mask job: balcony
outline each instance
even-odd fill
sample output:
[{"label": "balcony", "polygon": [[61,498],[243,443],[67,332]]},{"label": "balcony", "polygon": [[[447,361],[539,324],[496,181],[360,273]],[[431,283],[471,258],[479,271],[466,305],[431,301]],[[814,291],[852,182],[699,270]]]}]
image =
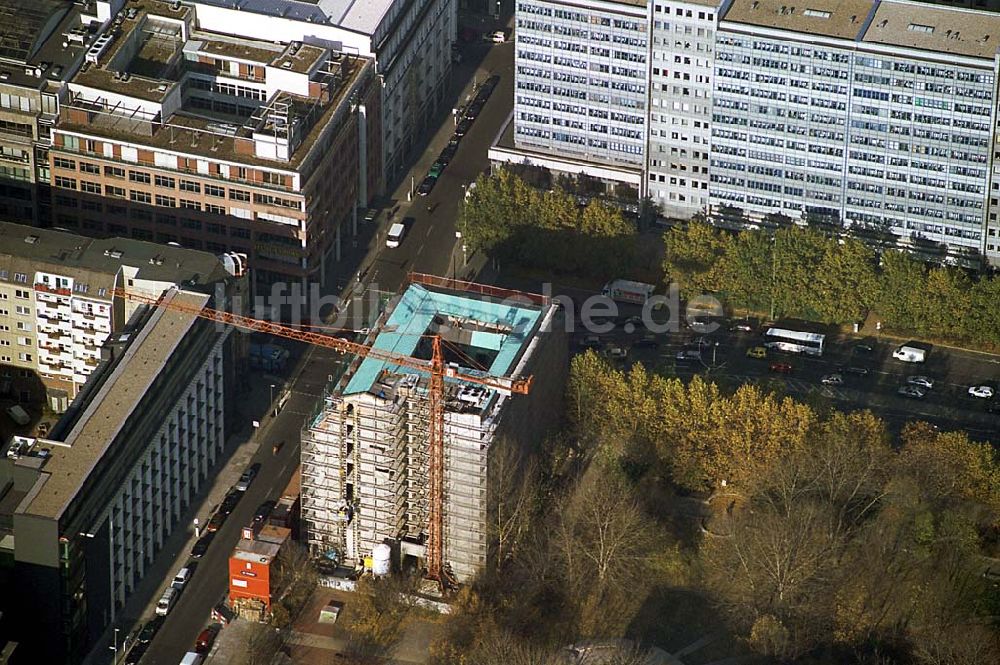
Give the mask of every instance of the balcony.
[{"label": "balcony", "polygon": [[59,289],[51,287],[43,283],[35,283],[34,288],[36,291],[53,294],[61,296],[70,296],[71,293],[70,289]]}]

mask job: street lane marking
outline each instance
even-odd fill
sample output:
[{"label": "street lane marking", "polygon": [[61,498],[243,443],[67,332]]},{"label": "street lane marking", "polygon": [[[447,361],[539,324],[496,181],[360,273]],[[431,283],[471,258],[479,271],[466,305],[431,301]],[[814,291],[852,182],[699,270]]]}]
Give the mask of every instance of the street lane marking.
[{"label": "street lane marking", "polygon": [[425,237],[429,237],[429,236],[431,233],[433,228],[433,224],[429,226],[425,234]]}]

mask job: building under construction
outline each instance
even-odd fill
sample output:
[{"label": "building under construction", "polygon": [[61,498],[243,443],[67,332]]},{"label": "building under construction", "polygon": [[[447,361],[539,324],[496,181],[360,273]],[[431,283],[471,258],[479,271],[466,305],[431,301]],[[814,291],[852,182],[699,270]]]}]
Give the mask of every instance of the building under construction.
[{"label": "building under construction", "polygon": [[[488,527],[488,471],[494,442],[502,438],[529,451],[558,423],[567,363],[566,342],[556,307],[543,298],[449,280],[424,277],[411,283],[380,317],[365,343],[382,352],[381,358],[357,358],[331,383],[315,414],[307,420],[302,437],[302,528],[313,554],[354,564],[371,555],[376,544],[389,543],[402,558],[413,557],[421,564],[432,554],[436,539],[428,531],[437,518],[440,543],[437,554],[443,574],[462,583],[484,567],[491,539]],[[431,451],[433,396],[431,374],[420,370],[420,362],[430,359],[436,339],[446,361],[438,430],[443,440],[440,483],[434,484]],[[504,381],[531,376],[531,394],[517,395],[503,388]],[[384,360],[387,353],[416,362],[397,364]]]}]

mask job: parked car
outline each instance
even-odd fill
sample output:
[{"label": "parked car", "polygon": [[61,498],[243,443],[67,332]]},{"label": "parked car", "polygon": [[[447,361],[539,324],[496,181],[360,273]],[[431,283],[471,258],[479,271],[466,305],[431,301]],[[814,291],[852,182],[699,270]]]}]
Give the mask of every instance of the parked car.
[{"label": "parked car", "polygon": [[182,567],[175,576],[171,584],[171,586],[179,591],[183,590],[190,578],[192,573],[191,569],[187,567]]},{"label": "parked car", "polygon": [[843,384],[844,380],[842,374],[829,374],[821,377],[821,383],[825,385],[832,385],[834,386]]},{"label": "parked car", "polygon": [[175,604],[179,594],[178,590],[171,586],[164,591],[157,603],[155,613],[160,616],[166,616]]},{"label": "parked car", "polygon": [[210,519],[205,528],[206,532],[215,532],[223,525],[228,515],[220,509]]},{"label": "parked car", "polygon": [[208,654],[211,650],[219,630],[218,626],[213,624],[205,628],[198,636],[195,643],[195,651],[200,654]]},{"label": "parked car", "polygon": [[136,638],[136,643],[148,644],[156,634],[164,622],[164,616],[157,615],[145,624],[139,632]]},{"label": "parked car", "polygon": [[503,30],[499,30],[493,32],[488,35],[488,41],[491,41],[495,44],[501,44],[506,42],[506,34]]},{"label": "parked car", "polygon": [[428,173],[428,177],[432,177],[436,178],[440,176],[444,169],[445,165],[439,161],[436,161],[431,167]]},{"label": "parked car", "polygon": [[257,509],[253,518],[253,522],[255,523],[264,522],[276,506],[276,501],[269,500],[262,503]]},{"label": "parked car", "polygon": [[499,83],[500,77],[499,75],[493,75],[486,79],[480,86],[476,94],[490,96],[498,83]]},{"label": "parked car", "polygon": [[747,357],[759,359],[767,359],[767,349],[762,346],[756,346],[748,349],[746,353]]},{"label": "parked car", "polygon": [[464,137],[468,132],[471,128],[473,121],[467,118],[463,118],[456,127],[455,132],[455,136]]},{"label": "parked car", "polygon": [[478,101],[474,100],[466,109],[463,115],[466,119],[473,120],[477,119],[485,104],[485,101]]},{"label": "parked car", "polygon": [[205,554],[214,536],[214,532],[210,532],[201,536],[191,549],[190,556],[193,558],[199,558]]},{"label": "parked car", "polygon": [[907,384],[921,387],[928,390],[932,389],[934,385],[934,381],[930,378],[925,376],[918,375],[916,376],[911,376],[907,377],[906,382]]},{"label": "parked car", "polygon": [[[146,643],[136,643],[128,652],[123,661],[123,665],[137,665],[145,654],[149,646],[148,642]],[[162,616],[157,618],[163,619]]]},{"label": "parked car", "polygon": [[676,355],[676,361],[682,361],[701,360],[701,351],[696,348],[689,348],[679,351]]},{"label": "parked car", "polygon": [[735,322],[730,328],[730,332],[736,332],[749,333],[753,332],[753,327],[750,323],[746,322]]},{"label": "parked car", "polygon": [[854,365],[847,365],[839,368],[838,369],[839,372],[859,376],[866,376],[871,372],[868,368],[860,366]]},{"label": "parked car", "polygon": [[379,213],[377,209],[372,208],[367,210],[364,216],[363,221],[366,223],[370,223],[375,221]]},{"label": "parked car", "polygon": [[428,195],[433,189],[436,183],[437,178],[433,176],[427,176],[421,183],[417,189],[417,193],[422,196]]},{"label": "parked car", "polygon": [[260,467],[260,463],[254,463],[244,471],[239,480],[234,487],[237,491],[244,492],[247,490],[259,471]]},{"label": "parked car", "polygon": [[603,343],[599,337],[595,335],[588,335],[581,340],[580,345],[583,350],[590,349],[598,350],[603,347]]},{"label": "parked car", "polygon": [[633,347],[638,348],[658,348],[660,343],[658,336],[654,334],[647,334],[633,343]]},{"label": "parked car", "polygon": [[386,238],[386,247],[391,248],[398,248],[406,232],[406,224],[397,222],[391,225]]},{"label": "parked car", "polygon": [[457,152],[458,146],[458,141],[454,142],[450,142],[442,151],[439,156],[437,161],[447,165],[453,159]]},{"label": "parked car", "polygon": [[854,353],[861,354],[869,354],[874,353],[875,349],[874,344],[868,343],[858,343],[853,348]]},{"label": "parked car", "polygon": [[608,348],[607,353],[608,357],[614,359],[623,360],[627,357],[628,353],[628,349],[620,345],[613,345]]},{"label": "parked car", "polygon": [[222,513],[226,516],[232,513],[239,501],[243,497],[243,493],[235,489],[231,489],[225,496],[217,511]]},{"label": "parked car", "polygon": [[899,388],[897,392],[900,396],[916,399],[920,399],[926,396],[926,390],[918,386],[912,385],[904,385]]},{"label": "parked car", "polygon": [[990,399],[994,397],[994,391],[993,387],[986,385],[978,385],[976,386],[971,386],[968,390],[969,395],[976,398],[986,399]]},{"label": "parked car", "polygon": [[769,365],[769,371],[777,373],[790,373],[793,371],[793,367],[791,364],[783,362],[774,362]]}]

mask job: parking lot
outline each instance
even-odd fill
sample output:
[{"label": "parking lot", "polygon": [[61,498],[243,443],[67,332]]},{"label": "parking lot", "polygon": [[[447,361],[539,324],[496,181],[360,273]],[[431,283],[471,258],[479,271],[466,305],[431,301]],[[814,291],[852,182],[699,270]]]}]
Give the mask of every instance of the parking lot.
[{"label": "parking lot", "polygon": [[[895,339],[865,338],[846,335],[827,335],[821,357],[768,351],[764,354],[750,350],[763,345],[766,326],[741,320],[719,319],[711,332],[701,326],[682,325],[678,332],[652,334],[644,328],[634,312],[623,310],[611,332],[596,334],[583,330],[578,321],[573,335],[574,351],[592,348],[622,368],[638,361],[655,373],[687,380],[698,374],[730,391],[749,382],[813,403],[827,401],[837,408],[847,410],[867,408],[883,417],[893,430],[910,420],[925,420],[945,429],[965,429],[975,440],[993,439],[1000,417],[1000,399],[970,396],[970,386],[985,386],[997,391],[1000,386],[1000,356],[954,349],[929,346],[925,363],[907,363],[893,358],[893,353],[903,342]],[[927,377],[934,386],[910,391],[910,397],[899,394],[910,377]]]}]

